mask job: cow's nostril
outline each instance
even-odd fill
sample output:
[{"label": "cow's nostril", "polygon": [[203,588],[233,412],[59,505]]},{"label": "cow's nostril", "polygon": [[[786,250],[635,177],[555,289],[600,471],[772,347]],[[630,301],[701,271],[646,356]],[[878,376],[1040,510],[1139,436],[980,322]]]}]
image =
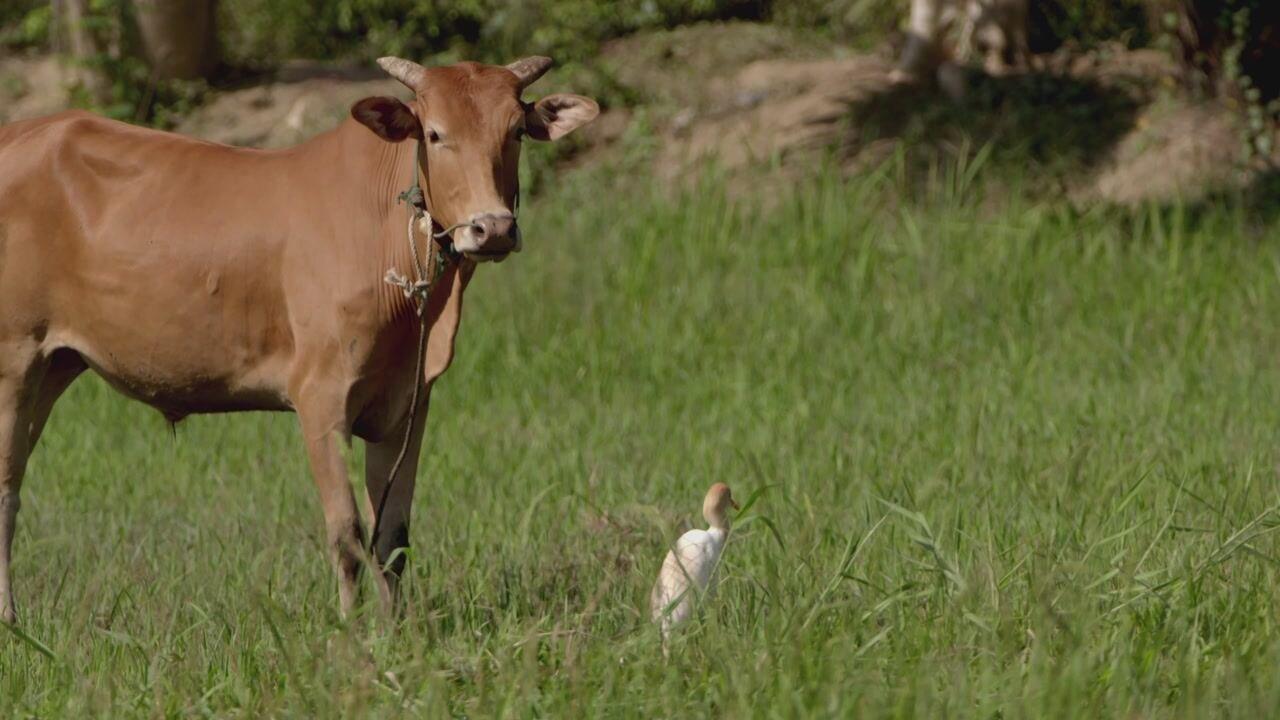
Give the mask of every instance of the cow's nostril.
[{"label": "cow's nostril", "polygon": [[513,240],[516,230],[515,218],[508,214],[499,215],[493,214],[486,214],[475,217],[473,221],[475,239],[481,243],[505,240]]},{"label": "cow's nostril", "polygon": [[490,232],[494,237],[511,238],[515,227],[515,219],[511,216],[498,216],[493,219],[493,223]]}]

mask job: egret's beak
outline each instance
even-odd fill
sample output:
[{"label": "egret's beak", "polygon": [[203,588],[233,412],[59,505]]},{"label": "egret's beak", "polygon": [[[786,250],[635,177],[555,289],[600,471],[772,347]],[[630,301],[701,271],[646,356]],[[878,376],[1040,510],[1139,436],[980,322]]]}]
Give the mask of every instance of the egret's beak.
[{"label": "egret's beak", "polygon": [[731,499],[730,498],[730,503],[732,507],[735,511],[740,510],[740,508],[738,504],[735,500]]}]

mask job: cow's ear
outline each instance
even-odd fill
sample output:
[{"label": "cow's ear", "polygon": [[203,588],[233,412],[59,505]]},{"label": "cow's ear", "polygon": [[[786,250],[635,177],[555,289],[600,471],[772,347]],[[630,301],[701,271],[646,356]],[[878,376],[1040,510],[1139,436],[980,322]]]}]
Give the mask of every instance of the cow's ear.
[{"label": "cow's ear", "polygon": [[355,103],[351,109],[351,116],[386,141],[399,142],[411,137],[422,138],[422,132],[420,122],[412,109],[399,100],[391,97],[378,96],[366,98]]},{"label": "cow's ear", "polygon": [[526,131],[531,138],[542,141],[554,141],[595,119],[599,113],[599,106],[593,99],[571,94],[554,94],[537,101],[526,113]]}]

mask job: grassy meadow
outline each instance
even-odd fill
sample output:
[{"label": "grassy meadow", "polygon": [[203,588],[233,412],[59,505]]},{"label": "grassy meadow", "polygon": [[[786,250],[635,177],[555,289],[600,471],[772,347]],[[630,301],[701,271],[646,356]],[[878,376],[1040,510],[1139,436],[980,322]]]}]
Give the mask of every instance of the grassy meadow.
[{"label": "grassy meadow", "polygon": [[[80,381],[59,405],[27,475],[15,551],[22,635],[0,630],[0,717],[1084,717],[1267,717],[1280,708],[1278,615],[1280,498],[1280,226],[1227,199],[1209,206],[1087,211],[982,182],[981,162],[944,167],[919,186],[895,163],[850,179],[833,172],[758,195],[713,178],[688,189],[658,188],[603,169],[572,174],[524,207],[525,253],[480,271],[470,290],[456,363],[436,388],[417,492],[404,620],[389,626],[371,612],[346,624],[338,619],[335,580],[324,557],[322,518],[293,416],[261,414],[190,418],[172,433],[158,413],[118,397],[94,377]],[[647,617],[647,594],[667,544],[696,517],[705,488],[719,479],[747,500],[727,549],[720,595],[664,659]]]}]

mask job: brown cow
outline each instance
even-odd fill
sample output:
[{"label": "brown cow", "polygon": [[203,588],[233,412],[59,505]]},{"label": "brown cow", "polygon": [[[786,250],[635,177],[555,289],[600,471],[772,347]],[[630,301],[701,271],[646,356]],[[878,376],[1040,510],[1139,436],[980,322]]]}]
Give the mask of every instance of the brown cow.
[{"label": "brown cow", "polygon": [[[393,57],[379,64],[415,92],[411,102],[378,96],[356,102],[348,122],[297,147],[276,151],[229,147],[113,122],[85,113],[69,113],[0,127],[0,620],[16,621],[10,574],[11,547],[25,465],[55,401],[82,372],[91,368],[120,392],[155,407],[173,422],[193,413],[265,410],[296,411],[319,492],[344,615],[356,604],[358,571],[365,560],[364,537],[341,451],[354,434],[367,443],[366,480],[372,505],[380,499],[406,434],[410,448],[390,491],[373,552],[380,595],[388,606],[395,598],[403,560],[388,562],[394,550],[407,544],[410,507],[430,385],[451,363],[464,290],[479,261],[500,260],[520,246],[515,210],[521,138],[553,141],[595,118],[599,107],[589,98],[561,93],[523,104],[520,92],[549,68],[549,58],[529,58],[505,67],[467,63],[431,69]],[[412,279],[409,209],[396,201],[418,170],[434,228],[457,253],[433,284],[426,309],[427,343],[419,404],[411,414],[420,323],[413,302],[383,279],[389,269]],[[424,255],[431,240],[419,232],[416,239]]]}]

